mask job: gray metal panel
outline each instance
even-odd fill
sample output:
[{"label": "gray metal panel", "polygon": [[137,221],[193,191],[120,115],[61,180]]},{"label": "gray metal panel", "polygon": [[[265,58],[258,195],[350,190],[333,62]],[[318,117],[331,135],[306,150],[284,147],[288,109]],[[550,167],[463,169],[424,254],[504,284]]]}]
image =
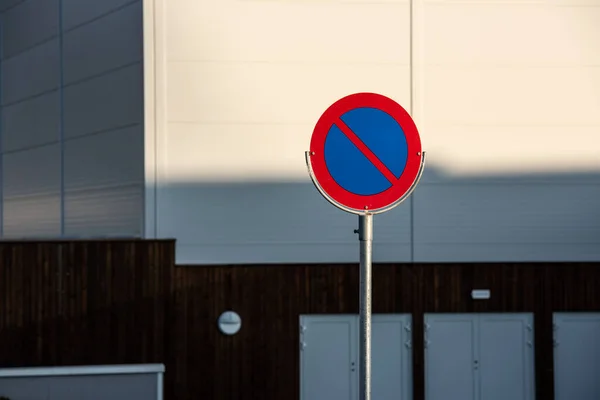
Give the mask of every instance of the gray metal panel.
[{"label": "gray metal panel", "polygon": [[382,315],[374,314],[372,320],[372,399],[377,400],[412,400],[412,350],[411,315]]},{"label": "gray metal panel", "polygon": [[65,192],[65,213],[64,218],[66,236],[132,236],[138,237],[142,236],[143,216],[143,196],[144,192],[142,183],[137,185],[109,187],[93,190]]},{"label": "gray metal panel", "polygon": [[[142,1],[62,1],[65,34],[62,56],[57,37],[59,26],[59,0],[25,0],[2,15],[4,60],[1,66],[2,104],[7,106],[2,109],[3,193],[3,226],[5,236],[35,236],[60,235],[61,222],[64,217],[66,234],[82,236],[102,235],[139,236],[143,225],[143,184],[144,146],[143,138]],[[65,187],[64,200],[65,214],[61,216],[61,154],[59,145],[47,145],[59,140],[61,112],[64,117],[64,135]],[[61,55],[67,85],[63,90],[64,108],[60,111],[60,79]],[[94,133],[99,135],[83,137],[79,142],[67,140]],[[9,1],[3,1],[0,7],[10,7]]]},{"label": "gray metal panel", "polygon": [[47,399],[50,388],[51,378],[25,378],[19,377],[17,378],[1,378],[0,383],[1,395],[13,399],[31,400],[38,399]]},{"label": "gray metal panel", "polygon": [[557,182],[476,182],[472,184],[466,179],[455,182],[451,180],[444,184],[422,184],[414,194],[414,229],[415,261],[422,262],[570,261],[600,260],[600,212],[597,206],[597,200],[600,196],[600,187],[597,183]]},{"label": "gray metal panel", "polygon": [[17,103],[10,106],[2,107],[1,113],[2,133],[2,149],[4,152],[13,151],[58,141],[59,139],[60,117],[60,103],[58,90]]},{"label": "gray metal panel", "polygon": [[555,384],[555,400],[596,400],[600,398],[600,345],[600,313],[554,313],[555,335],[554,362]]},{"label": "gray metal panel", "polygon": [[352,367],[352,362],[357,368],[357,321],[355,315],[340,315],[334,316],[329,315],[325,316],[302,316],[300,320],[301,328],[305,329],[300,337],[305,346],[300,352],[301,371],[301,400],[355,400],[357,396],[357,369]]},{"label": "gray metal panel", "polygon": [[35,96],[59,87],[59,46],[58,39],[53,39],[7,60],[2,62],[2,74],[1,78],[2,86],[2,105],[9,104]]},{"label": "gray metal panel", "polygon": [[9,238],[38,237],[52,237],[60,235],[61,225],[60,202],[60,192],[55,192],[44,195],[30,196],[13,199],[4,199],[3,208],[3,236]]},{"label": "gray metal panel", "polygon": [[67,140],[64,144],[65,213],[65,234],[70,235],[111,235],[140,236],[143,223],[143,187],[144,183],[143,166],[142,127],[138,125],[130,128],[114,130]]},{"label": "gray metal panel", "polygon": [[430,314],[425,316],[425,341],[426,345],[425,354],[425,395],[427,400],[446,400],[450,399],[471,400],[477,399],[476,392],[477,385],[473,361],[477,359],[477,316],[473,314]]},{"label": "gray metal panel", "polygon": [[7,154],[3,155],[3,199],[8,199],[25,196],[37,196],[60,192],[60,152],[59,143],[44,146]]},{"label": "gray metal panel", "polygon": [[[300,317],[301,333],[301,400],[349,400],[358,399],[359,379],[358,361],[360,344],[358,338],[359,315],[305,315]],[[372,398],[378,400],[412,400],[412,381],[411,316],[403,314],[374,314],[372,322]]]},{"label": "gray metal panel", "polygon": [[[164,205],[158,214],[161,237],[177,237],[177,261],[199,264],[297,262],[356,262],[358,255],[358,237],[352,232],[358,227],[356,218],[340,211],[328,204],[309,183],[287,182],[188,182],[170,182],[160,186],[158,195]],[[374,229],[373,262],[389,262],[410,261],[410,207],[398,207],[382,217],[374,219]],[[210,213],[190,213],[189,209],[211,209]]]},{"label": "gray metal panel", "polygon": [[128,374],[124,375],[63,376],[43,377],[0,378],[0,387],[3,395],[16,400],[35,400],[39,399],[56,400],[102,400],[106,399],[117,400],[140,400],[157,399],[157,379],[156,374]]},{"label": "gray metal panel", "polygon": [[2,17],[2,25],[3,29],[2,42],[3,59],[22,52],[55,36],[58,34],[59,20],[58,16],[59,6],[59,0],[27,0],[19,3],[5,13]]},{"label": "gray metal panel", "polygon": [[41,236],[50,236],[60,234],[60,152],[59,143],[38,147],[3,155],[2,165],[3,169],[3,234],[8,237]]},{"label": "gray metal panel", "polygon": [[[80,25],[112,12],[118,11],[119,8],[132,3],[132,0],[104,0],[100,1],[96,0],[62,0],[63,22],[63,30],[69,30],[76,26]],[[139,0],[136,2],[141,3],[141,1]]]},{"label": "gray metal panel", "polygon": [[[77,388],[82,394],[82,400],[140,400],[157,399],[157,379],[156,374],[130,374],[128,375],[105,375],[73,377],[68,380],[56,381],[54,388],[55,396],[50,396],[50,400],[68,400],[69,392],[69,388]],[[73,400],[77,398],[73,396]]]},{"label": "gray metal panel", "polygon": [[66,191],[83,190],[108,186],[142,184],[144,179],[143,160],[143,130],[141,125],[108,131],[96,134],[79,137],[65,141],[64,146],[64,175]]},{"label": "gray metal panel", "polygon": [[[126,7],[65,33],[63,46],[64,80],[66,84],[106,72],[142,60],[142,2],[138,1]],[[101,1],[87,2],[79,0],[78,3],[93,4],[104,4],[105,0]],[[114,46],[117,41],[119,46]],[[120,89],[116,87],[112,89]]]},{"label": "gray metal panel", "polygon": [[0,12],[3,12],[12,7],[22,2],[24,0],[0,0]]},{"label": "gray metal panel", "polygon": [[143,123],[143,87],[142,64],[135,65],[92,79],[66,87],[64,91],[64,109],[65,137],[67,138]]},{"label": "gray metal panel", "polygon": [[481,400],[534,400],[533,316],[529,314],[479,314],[479,376],[480,384],[479,395]]}]

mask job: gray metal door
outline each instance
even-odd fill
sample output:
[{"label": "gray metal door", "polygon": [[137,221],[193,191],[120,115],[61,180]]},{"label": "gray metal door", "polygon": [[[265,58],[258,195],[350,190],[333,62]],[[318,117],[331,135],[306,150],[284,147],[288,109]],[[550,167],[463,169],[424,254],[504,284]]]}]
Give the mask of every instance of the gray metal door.
[{"label": "gray metal door", "polygon": [[412,346],[411,315],[382,315],[373,315],[372,326],[372,400],[412,400]]},{"label": "gray metal door", "polygon": [[555,313],[553,317],[554,321],[554,362],[555,384],[555,400],[600,400],[600,313]]},{"label": "gray metal door", "polygon": [[[358,400],[358,360],[359,343],[358,336],[359,315],[306,315],[300,317],[301,400]],[[379,400],[412,400],[412,374],[411,315],[375,314],[372,321],[372,398]]]},{"label": "gray metal door", "polygon": [[427,400],[457,399],[478,400],[534,400],[533,318],[531,314],[430,314],[425,316],[425,379]]},{"label": "gray metal door", "polygon": [[480,400],[534,400],[534,390],[533,317],[527,314],[480,314],[478,323],[479,341],[479,364]]},{"label": "gray metal door", "polygon": [[357,354],[357,319],[352,315],[324,315],[322,316],[301,316],[300,322],[301,336],[300,350],[301,374],[300,400],[357,400],[357,370],[356,366]]},{"label": "gray metal door", "polygon": [[476,345],[477,341],[476,316],[472,314],[431,314],[425,316],[425,387],[427,400],[446,400],[450,399],[475,400],[476,387],[475,376],[476,361],[478,357]]}]

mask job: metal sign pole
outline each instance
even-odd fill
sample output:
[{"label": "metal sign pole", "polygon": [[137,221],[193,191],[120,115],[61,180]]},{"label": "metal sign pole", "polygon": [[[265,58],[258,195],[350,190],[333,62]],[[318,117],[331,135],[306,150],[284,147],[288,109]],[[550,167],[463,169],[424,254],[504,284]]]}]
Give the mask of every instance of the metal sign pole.
[{"label": "metal sign pole", "polygon": [[[417,185],[423,171],[425,154],[422,150],[419,132],[410,114],[400,105],[388,97],[374,93],[355,93],[339,99],[322,114],[314,128],[309,151],[305,152],[306,163],[312,182],[324,198],[339,209],[359,216],[359,228],[354,233],[359,233],[360,253],[360,313],[359,400],[371,400],[371,326],[373,215],[389,211],[408,197]],[[374,176],[380,178],[382,173],[388,179],[375,185]],[[356,170],[348,171],[347,166],[349,162],[357,166]],[[365,166],[365,156],[371,166],[362,168],[358,164]],[[355,146],[354,150],[347,146],[348,139]],[[347,122],[346,115],[358,115]],[[333,139],[328,141],[332,137],[345,137],[344,140]],[[364,135],[369,139],[365,142],[361,139]],[[357,114],[354,110],[362,110]]]},{"label": "metal sign pole", "polygon": [[371,400],[371,308],[372,286],[372,249],[373,227],[373,214],[366,213],[359,216],[359,230],[360,256],[360,356],[359,361],[360,383],[360,400]]}]

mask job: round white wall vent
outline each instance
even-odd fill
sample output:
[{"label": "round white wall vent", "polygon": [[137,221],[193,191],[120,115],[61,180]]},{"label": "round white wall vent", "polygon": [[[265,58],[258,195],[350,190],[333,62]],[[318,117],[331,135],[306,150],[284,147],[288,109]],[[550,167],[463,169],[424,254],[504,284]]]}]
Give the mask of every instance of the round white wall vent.
[{"label": "round white wall vent", "polygon": [[233,335],[237,333],[241,328],[241,322],[242,324],[241,318],[236,312],[232,311],[226,311],[219,316],[218,322],[218,326],[220,331],[224,334],[229,335]]}]

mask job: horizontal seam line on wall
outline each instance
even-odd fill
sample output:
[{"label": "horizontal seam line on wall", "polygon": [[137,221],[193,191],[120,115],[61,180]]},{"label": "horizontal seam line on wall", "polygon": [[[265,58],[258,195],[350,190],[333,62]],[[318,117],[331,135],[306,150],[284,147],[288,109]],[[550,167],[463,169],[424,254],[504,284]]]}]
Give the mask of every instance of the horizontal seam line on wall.
[{"label": "horizontal seam line on wall", "polygon": [[70,188],[65,187],[65,194],[69,193],[72,194],[76,194],[84,192],[96,191],[100,190],[122,188],[135,188],[144,186],[144,181],[140,179],[141,180],[135,181],[129,181],[122,183],[118,183],[99,185],[90,186],[83,188]]},{"label": "horizontal seam line on wall", "polygon": [[2,62],[6,62],[27,52],[37,47],[39,47],[52,41],[53,40],[58,38],[59,36],[60,35],[56,34],[52,36],[47,38],[42,39],[25,48],[2,59]]},{"label": "horizontal seam line on wall", "polygon": [[[82,78],[71,82],[67,84],[63,85],[63,89],[93,80],[127,68],[136,65],[141,64],[141,60],[136,60],[138,61],[129,62],[125,64],[103,71],[99,73]],[[59,90],[60,88],[57,81],[57,86],[52,88],[14,101],[1,104],[1,107],[9,107],[31,100],[35,99]]]},{"label": "horizontal seam line on wall", "polygon": [[87,137],[101,134],[106,133],[113,131],[121,130],[138,126],[142,125],[142,122],[137,122],[135,123],[131,123],[119,125],[112,127],[85,133],[74,136],[68,136],[63,139],[64,143],[65,142],[73,141],[78,139]]},{"label": "horizontal seam line on wall", "polygon": [[43,198],[51,197],[55,197],[58,199],[60,196],[60,189],[55,190],[57,191],[52,190],[41,192],[29,194],[22,194],[6,196],[6,192],[3,199],[4,202],[22,201],[23,200]]},{"label": "horizontal seam line on wall", "polygon": [[[355,241],[350,239],[347,241],[327,241],[323,242],[301,241],[283,241],[267,240],[251,242],[234,242],[228,241],[224,242],[210,241],[203,240],[199,242],[189,242],[178,240],[179,245],[189,247],[201,247],[212,246],[217,247],[236,246],[277,245],[302,246],[311,245],[319,245],[328,246],[332,245],[337,246],[355,246]],[[409,247],[411,242],[405,241],[403,242],[390,242],[378,243],[379,245],[384,244],[384,245]]]},{"label": "horizontal seam line on wall", "polygon": [[[67,142],[72,141],[79,139],[110,132],[134,127],[142,125],[140,121],[139,123],[134,123],[126,124],[87,133],[75,136],[68,137],[64,138],[63,142]],[[17,149],[10,150],[2,152],[1,155],[15,154],[21,152],[40,148],[60,143],[60,140],[54,140],[52,141],[46,142]]]},{"label": "horizontal seam line on wall", "polygon": [[440,246],[438,245],[450,246],[476,246],[480,245],[493,246],[497,247],[500,246],[504,247],[509,246],[516,246],[520,247],[527,246],[545,246],[549,245],[566,246],[593,245],[600,245],[600,240],[596,241],[585,241],[571,242],[555,241],[533,242],[527,241],[499,243],[500,242],[471,242],[473,241],[457,242],[452,241],[442,242],[438,241],[434,242],[425,242],[416,240],[415,246],[429,246],[433,245]]},{"label": "horizontal seam line on wall", "polygon": [[167,60],[167,63],[176,63],[185,64],[190,63],[221,64],[256,64],[279,65],[300,65],[305,66],[309,65],[318,66],[331,66],[335,67],[354,66],[400,66],[408,68],[410,67],[409,61],[349,61],[351,60],[344,61],[336,60],[316,62],[307,61],[299,59],[297,60],[263,60],[257,59],[253,60],[249,59],[246,60],[242,59],[192,59],[172,58]]},{"label": "horizontal seam line on wall", "polygon": [[16,149],[3,151],[2,154],[5,155],[16,154],[20,152],[36,149],[52,145],[59,144],[61,140],[57,139],[50,141],[46,142],[28,146]]},{"label": "horizontal seam line on wall", "polygon": [[[482,2],[479,0],[455,0],[450,3],[450,5],[466,5],[483,6],[496,5],[519,6],[545,6],[538,1],[507,0],[489,0]],[[562,4],[552,4],[552,7],[563,8],[595,8],[599,7],[598,5],[586,4],[577,4],[573,5],[567,4]],[[429,0],[428,3],[434,6],[449,6],[448,1],[442,0]]]},{"label": "horizontal seam line on wall", "polygon": [[38,98],[51,93],[56,92],[60,89],[58,85],[57,86],[43,91],[14,101],[1,104],[0,107],[5,108],[6,108]]},{"label": "horizontal seam line on wall", "polygon": [[69,88],[69,87],[99,78],[109,74],[123,70],[129,67],[137,65],[142,63],[141,59],[140,60],[132,61],[126,63],[103,71],[92,75],[87,76],[87,77],[72,81],[63,85],[63,88]]},{"label": "horizontal seam line on wall", "polygon": [[[77,24],[67,29],[62,30],[64,35],[84,26],[97,21],[110,15],[120,11],[137,3],[142,0],[134,0],[112,9],[84,22]],[[101,0],[96,0],[99,1]]]},{"label": "horizontal seam line on wall", "polygon": [[18,6],[28,0],[21,0],[16,3],[0,11],[0,13],[3,13],[8,11]]},{"label": "horizontal seam line on wall", "polygon": [[[63,30],[63,34],[69,33],[90,23],[94,22],[128,7],[140,1],[141,0],[134,0],[132,1],[102,14],[82,23],[76,25],[68,29]],[[6,61],[18,56],[37,47],[47,43],[59,36],[58,32],[50,37],[42,39],[33,43],[29,46],[14,53],[9,56],[2,59],[2,61]],[[22,0],[22,1],[0,12],[0,13],[4,13],[28,0]]]},{"label": "horizontal seam line on wall", "polygon": [[200,125],[223,126],[311,126],[311,131],[315,121],[297,122],[266,121],[263,122],[259,121],[212,121],[192,120],[188,120],[170,119],[165,122],[169,123],[185,125]]},{"label": "horizontal seam line on wall", "polygon": [[[100,190],[120,188],[134,188],[143,186],[143,179],[138,182],[129,181],[121,184],[113,184],[97,185],[84,188],[70,189],[65,189],[65,194],[76,194],[84,192],[96,191]],[[5,196],[3,200],[6,202],[18,201],[50,197],[55,197],[59,198],[61,193],[59,189],[55,190],[28,194],[24,194]]]}]

